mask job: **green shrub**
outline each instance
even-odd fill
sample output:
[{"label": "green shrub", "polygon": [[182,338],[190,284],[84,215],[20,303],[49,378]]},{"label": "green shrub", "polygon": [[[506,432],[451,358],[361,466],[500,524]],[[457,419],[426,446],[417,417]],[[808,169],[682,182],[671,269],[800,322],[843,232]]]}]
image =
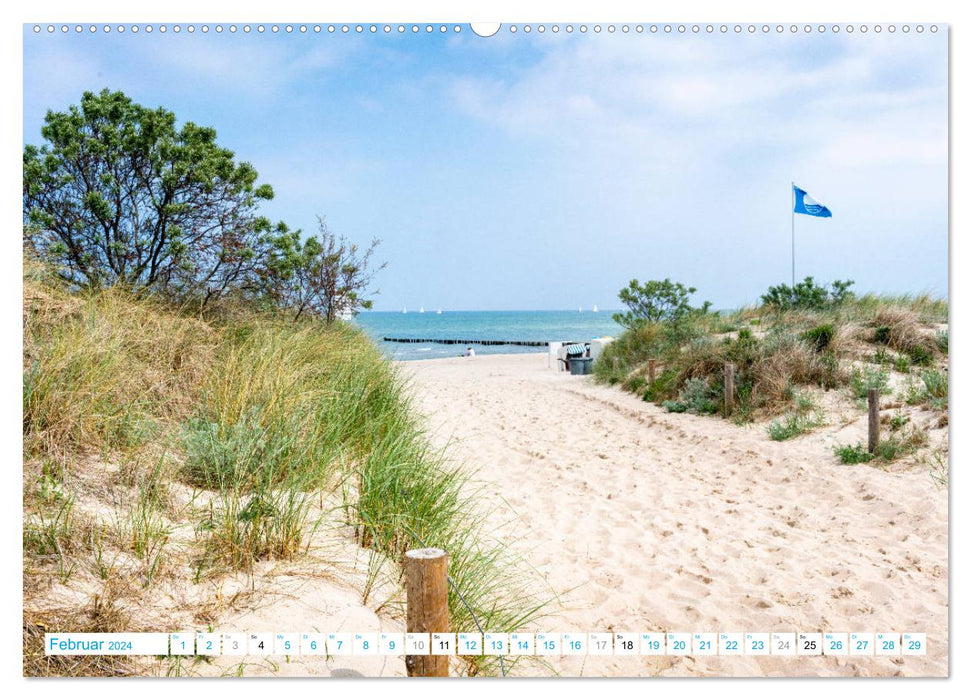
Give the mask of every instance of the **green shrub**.
[{"label": "green shrub", "polygon": [[771,287],[761,298],[764,305],[773,307],[778,311],[784,311],[793,309],[812,310],[821,310],[831,306],[841,305],[854,295],[848,289],[853,284],[852,280],[842,281],[838,280],[833,283],[831,290],[824,285],[816,284],[813,277],[809,276],[791,288],[785,284]]},{"label": "green shrub", "polygon": [[841,463],[849,465],[864,463],[872,460],[875,456],[867,451],[861,443],[854,445],[838,445],[834,447],[834,452]]},{"label": "green shrub", "polygon": [[714,414],[719,409],[713,399],[717,394],[717,390],[710,387],[705,379],[698,377],[686,380],[678,401],[665,401],[662,405],[670,411],[675,413],[688,412],[699,414]]},{"label": "green shrub", "polygon": [[896,363],[898,358],[896,357],[890,352],[882,348],[878,348],[871,357],[871,361],[876,364],[892,366]]},{"label": "green shrub", "polygon": [[835,335],[836,331],[833,325],[828,323],[810,329],[802,333],[800,337],[812,345],[817,352],[821,352],[827,348]]},{"label": "green shrub", "polygon": [[834,453],[843,464],[856,464],[868,462],[877,459],[883,462],[891,462],[903,456],[912,454],[929,443],[926,430],[912,425],[911,429],[892,434],[888,437],[878,442],[875,454],[867,451],[861,443],[854,445],[838,445],[834,447]]},{"label": "green shrub", "polygon": [[874,330],[873,341],[875,343],[886,345],[890,344],[891,336],[891,328],[888,326],[879,326]]},{"label": "green shrub", "polygon": [[943,355],[948,355],[948,330],[944,330],[938,330],[935,335],[935,342],[937,347]]},{"label": "green shrub", "polygon": [[877,389],[878,393],[882,395],[887,393],[889,388],[889,376],[887,370],[881,367],[864,366],[863,368],[855,367],[851,370],[849,378],[851,392],[854,398],[861,399],[866,399],[868,394],[868,389]]},{"label": "green shrub", "polygon": [[915,345],[909,350],[908,354],[911,361],[916,365],[920,365],[925,366],[931,364],[934,358],[931,352],[927,347],[920,345]]},{"label": "green shrub", "polygon": [[896,431],[898,430],[910,422],[910,418],[900,413],[898,413],[890,418],[888,422],[891,431]]},{"label": "green shrub", "polygon": [[658,401],[676,394],[676,390],[679,374],[676,370],[670,369],[665,369],[656,377],[654,382],[648,384],[646,389],[643,394],[644,401]]}]

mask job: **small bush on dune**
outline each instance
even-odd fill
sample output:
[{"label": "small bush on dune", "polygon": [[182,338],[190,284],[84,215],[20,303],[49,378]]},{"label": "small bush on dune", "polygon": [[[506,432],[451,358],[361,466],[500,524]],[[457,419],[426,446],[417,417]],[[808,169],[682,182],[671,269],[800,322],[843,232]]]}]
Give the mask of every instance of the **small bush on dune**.
[{"label": "small bush on dune", "polygon": [[658,401],[668,396],[676,395],[679,375],[678,371],[669,368],[664,370],[656,377],[654,382],[648,384],[643,394],[644,401]]},{"label": "small bush on dune", "polygon": [[780,312],[796,309],[807,310],[820,310],[830,307],[839,306],[853,297],[853,293],[848,289],[853,285],[853,280],[835,281],[830,288],[816,283],[811,276],[798,283],[793,287],[783,284],[771,287],[762,297],[762,303]]},{"label": "small bush on dune", "polygon": [[874,455],[866,450],[862,443],[854,445],[838,445],[834,447],[834,453],[842,464],[853,465],[868,462],[874,459]]},{"label": "small bush on dune", "polygon": [[800,337],[804,340],[810,343],[817,352],[821,352],[828,347],[836,334],[833,324],[823,324],[803,332]]},{"label": "small bush on dune", "polygon": [[699,376],[686,381],[678,401],[666,401],[662,404],[671,412],[689,412],[702,415],[717,413],[718,407],[713,398],[718,396],[718,391],[709,386],[707,381]]},{"label": "small bush on dune", "polygon": [[877,389],[879,395],[886,394],[889,390],[889,376],[887,370],[881,367],[865,366],[861,367],[854,367],[850,372],[849,378],[851,394],[855,399],[866,399],[869,389]]}]

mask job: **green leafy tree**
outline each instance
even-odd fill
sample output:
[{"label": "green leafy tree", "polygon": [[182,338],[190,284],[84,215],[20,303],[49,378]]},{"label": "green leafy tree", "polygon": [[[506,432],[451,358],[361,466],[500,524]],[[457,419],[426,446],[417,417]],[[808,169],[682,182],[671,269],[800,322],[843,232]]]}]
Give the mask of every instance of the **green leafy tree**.
[{"label": "green leafy tree", "polygon": [[323,217],[318,217],[319,230],[317,235],[301,240],[299,232],[289,232],[277,239],[268,265],[270,293],[277,304],[293,312],[295,321],[308,312],[318,316],[329,324],[342,315],[355,313],[360,309],[371,308],[373,302],[366,297],[373,278],[387,264],[372,265],[372,257],[380,241],[375,238],[365,250],[330,231]]},{"label": "green leafy tree", "polygon": [[216,144],[216,130],[189,122],[177,128],[175,114],[162,108],[152,109],[137,104],[122,93],[104,90],[98,94],[87,92],[65,112],[48,111],[41,131],[45,144],[23,148],[23,213],[27,243],[56,266],[62,277],[80,288],[119,284],[135,290],[156,290],[171,298],[199,300],[203,304],[232,290],[254,287],[275,239],[284,232],[257,213],[258,204],[273,197],[271,186],[257,183],[257,171],[248,163],[235,161],[234,153]]},{"label": "green leafy tree", "polygon": [[[634,328],[645,322],[677,322],[695,311],[689,304],[689,295],[698,291],[693,287],[688,287],[665,278],[663,281],[651,280],[642,284],[636,279],[631,280],[628,286],[620,291],[619,298],[628,309],[625,313],[614,313],[613,318],[619,324],[627,328]],[[710,305],[707,301],[702,309],[706,312]]]}]

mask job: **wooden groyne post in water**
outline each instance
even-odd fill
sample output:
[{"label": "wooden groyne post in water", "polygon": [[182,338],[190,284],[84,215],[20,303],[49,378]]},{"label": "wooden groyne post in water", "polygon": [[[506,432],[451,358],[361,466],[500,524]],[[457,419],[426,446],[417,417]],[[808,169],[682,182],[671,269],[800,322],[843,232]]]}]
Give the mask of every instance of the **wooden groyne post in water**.
[{"label": "wooden groyne post in water", "polygon": [[546,347],[549,345],[548,341],[512,340],[473,340],[451,339],[434,339],[382,337],[383,342],[406,343],[430,343],[452,345],[478,345],[489,346],[504,345],[534,347]]},{"label": "wooden groyne post in water", "polygon": [[[435,548],[409,549],[405,554],[407,632],[424,633],[441,633],[449,631],[448,597],[448,555],[444,550]],[[448,673],[450,655],[432,655],[430,648],[427,655],[406,655],[406,666],[408,677],[446,677]]]},{"label": "wooden groyne post in water", "polygon": [[868,452],[874,455],[879,443],[880,422],[879,409],[879,391],[873,387],[867,390],[868,408]]},{"label": "wooden groyne post in water", "polygon": [[725,415],[730,416],[734,409],[734,363],[727,362],[724,366],[724,397]]}]

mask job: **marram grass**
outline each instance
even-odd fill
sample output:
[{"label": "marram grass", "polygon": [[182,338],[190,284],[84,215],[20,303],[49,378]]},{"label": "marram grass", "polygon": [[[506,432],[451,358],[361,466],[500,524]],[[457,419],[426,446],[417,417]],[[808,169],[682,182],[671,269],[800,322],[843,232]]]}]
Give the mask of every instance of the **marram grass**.
[{"label": "marram grass", "polygon": [[[126,549],[145,562],[142,586],[152,586],[159,565],[191,567],[193,580],[234,570],[247,570],[262,559],[296,557],[306,550],[323,517],[343,517],[353,528],[360,544],[400,563],[407,548],[442,546],[450,555],[450,614],[455,629],[505,631],[522,628],[544,611],[529,577],[504,545],[492,538],[467,472],[431,446],[414,411],[403,379],[363,334],[348,324],[295,323],[273,315],[245,311],[203,318],[113,289],[84,295],[68,293],[35,264],[25,260],[24,317],[24,446],[26,460],[62,459],[89,453],[120,464],[157,464],[152,479],[138,485],[135,499],[116,525]],[[71,505],[37,502],[24,536],[28,556],[64,558],[59,553],[72,549]],[[169,528],[163,519],[165,484],[157,483],[162,476],[180,480],[195,491],[195,548],[190,558],[168,556]],[[340,492],[344,505],[337,515],[313,507],[320,492]],[[469,674],[498,673],[495,658],[466,659]]]}]

